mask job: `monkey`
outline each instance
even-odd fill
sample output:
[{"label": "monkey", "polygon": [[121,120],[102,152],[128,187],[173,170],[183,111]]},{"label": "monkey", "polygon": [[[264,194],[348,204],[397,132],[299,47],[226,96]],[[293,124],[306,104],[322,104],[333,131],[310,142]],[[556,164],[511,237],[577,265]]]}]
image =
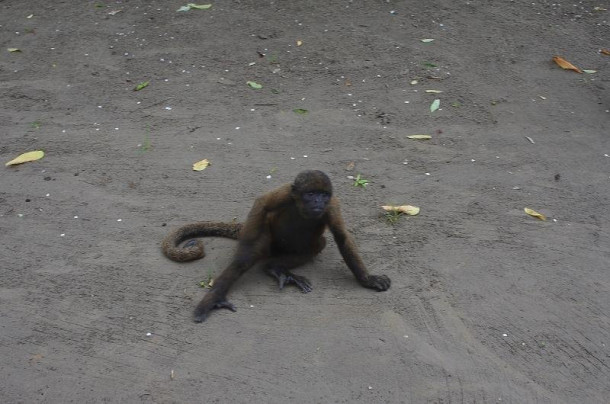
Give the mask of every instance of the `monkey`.
[{"label": "monkey", "polygon": [[[193,319],[199,323],[205,321],[213,309],[225,308],[235,312],[235,306],[227,300],[227,293],[234,282],[256,263],[263,261],[263,268],[266,273],[277,280],[280,290],[292,283],[304,293],[312,292],[312,285],[306,277],[294,274],[290,270],[306,263],[321,252],[326,247],[325,230],[329,229],[347,266],[362,286],[378,291],[385,291],[390,288],[391,280],[387,275],[373,275],[368,272],[357,250],[354,240],[347,230],[340,211],[339,200],[334,196],[331,181],[323,171],[307,170],[298,174],[294,181],[262,195],[256,199],[244,223],[200,222],[185,225],[170,232],[162,241],[162,250],[165,256],[174,261],[182,262],[202,258],[205,254],[202,242],[193,237],[224,237],[238,240],[237,250],[230,263],[214,281],[212,286],[196,307]],[[188,239],[184,246],[179,245]]]}]

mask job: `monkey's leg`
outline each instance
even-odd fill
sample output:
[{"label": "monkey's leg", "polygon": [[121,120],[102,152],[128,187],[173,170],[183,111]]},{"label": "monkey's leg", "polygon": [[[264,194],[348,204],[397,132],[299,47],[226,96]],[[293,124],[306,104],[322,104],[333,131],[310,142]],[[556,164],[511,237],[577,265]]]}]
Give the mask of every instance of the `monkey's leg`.
[{"label": "monkey's leg", "polygon": [[227,268],[214,280],[214,284],[197,306],[194,313],[194,322],[204,322],[208,316],[210,311],[214,309],[225,308],[235,312],[236,310],[233,304],[228,301],[226,297],[229,289],[236,280],[244,273],[255,264],[260,257],[253,248],[245,246],[240,246],[237,251],[233,260]]}]

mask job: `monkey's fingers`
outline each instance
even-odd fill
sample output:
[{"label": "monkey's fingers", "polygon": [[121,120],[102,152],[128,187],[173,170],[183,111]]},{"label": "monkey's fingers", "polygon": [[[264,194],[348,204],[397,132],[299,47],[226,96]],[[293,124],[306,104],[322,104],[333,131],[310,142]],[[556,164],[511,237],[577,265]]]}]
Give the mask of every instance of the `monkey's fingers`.
[{"label": "monkey's fingers", "polygon": [[310,293],[313,289],[309,280],[305,277],[297,275],[288,272],[279,278],[280,288],[281,290],[285,284],[293,284],[300,288],[303,293]]},{"label": "monkey's fingers", "polygon": [[195,310],[193,318],[195,322],[200,323],[206,320],[209,314],[212,309],[218,309],[225,308],[231,310],[232,312],[236,312],[236,309],[234,305],[225,299],[219,299],[214,302],[209,300],[204,303],[199,305]]},{"label": "monkey's fingers", "polygon": [[390,278],[385,275],[369,275],[363,285],[368,288],[374,289],[378,291],[385,291],[390,288],[391,282]]},{"label": "monkey's fingers", "polygon": [[206,320],[208,315],[209,311],[204,311],[196,310],[193,317],[194,322],[199,323],[200,323]]},{"label": "monkey's fingers", "polygon": [[227,300],[223,300],[216,303],[214,306],[215,309],[225,308],[231,310],[232,312],[236,312],[236,309],[234,305],[228,301]]}]

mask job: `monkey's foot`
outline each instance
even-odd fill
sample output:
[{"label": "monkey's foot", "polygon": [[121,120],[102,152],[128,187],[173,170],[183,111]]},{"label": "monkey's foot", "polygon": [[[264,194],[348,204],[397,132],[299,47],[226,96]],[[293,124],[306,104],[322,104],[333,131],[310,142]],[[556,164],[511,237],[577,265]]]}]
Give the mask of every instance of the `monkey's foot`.
[{"label": "monkey's foot", "polygon": [[390,278],[385,275],[370,275],[361,282],[362,286],[380,291],[385,291],[390,288],[391,282]]},{"label": "monkey's foot", "polygon": [[204,297],[204,299],[197,307],[194,313],[194,322],[200,323],[206,320],[209,314],[212,309],[218,309],[225,308],[231,310],[232,312],[236,312],[236,309],[234,305],[225,299],[219,299],[215,301],[207,301]]},{"label": "monkey's foot", "polygon": [[300,288],[303,293],[308,293],[313,290],[310,282],[307,278],[302,276],[296,275],[288,271],[275,268],[277,269],[269,269],[267,272],[278,280],[279,288],[281,291],[286,285],[293,284]]}]

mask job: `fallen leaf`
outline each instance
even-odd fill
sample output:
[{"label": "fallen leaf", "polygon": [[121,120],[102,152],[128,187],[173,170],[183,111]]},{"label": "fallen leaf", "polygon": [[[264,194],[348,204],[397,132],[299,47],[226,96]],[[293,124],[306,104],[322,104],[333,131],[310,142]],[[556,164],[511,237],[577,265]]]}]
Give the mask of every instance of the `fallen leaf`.
[{"label": "fallen leaf", "polygon": [[431,93],[436,94],[441,93],[444,91],[438,90],[425,90],[426,93]]},{"label": "fallen leaf", "polygon": [[608,56],[610,56],[610,49],[601,49],[600,52],[602,54]]},{"label": "fallen leaf", "polygon": [[134,91],[139,91],[145,88],[149,85],[149,81],[148,81],[138,84],[134,89]]},{"label": "fallen leaf", "polygon": [[254,89],[261,89],[263,86],[260,84],[253,81],[249,81],[247,82],[248,86],[249,86]]},{"label": "fallen leaf", "polygon": [[16,52],[20,52],[22,51],[18,48],[7,48],[8,52],[14,53]]},{"label": "fallen leaf", "polygon": [[546,220],[546,216],[529,208],[524,208],[525,213],[526,213],[531,216],[539,219],[544,221]]},{"label": "fallen leaf", "polygon": [[421,42],[425,43],[429,43],[434,41],[436,39],[427,38],[425,39],[421,39]]},{"label": "fallen leaf", "polygon": [[575,66],[571,64],[571,63],[559,56],[553,56],[553,61],[562,68],[567,70],[571,70],[575,71],[582,74],[582,70]]},{"label": "fallen leaf", "polygon": [[208,9],[212,7],[212,4],[207,4],[199,5],[192,3],[188,3],[187,6],[191,7],[189,8],[200,9]]},{"label": "fallen leaf", "polygon": [[409,83],[412,85],[414,85],[418,84],[418,80],[413,80]]},{"label": "fallen leaf", "polygon": [[304,115],[308,113],[308,110],[299,108],[295,109],[293,109],[293,113],[294,112],[298,114]]},{"label": "fallen leaf", "polygon": [[118,10],[113,10],[109,12],[108,13],[108,14],[113,16],[117,14],[123,10],[120,9]]},{"label": "fallen leaf", "polygon": [[352,161],[347,164],[345,169],[348,171],[352,171],[353,170],[355,166],[355,162],[353,161]]},{"label": "fallen leaf", "polygon": [[400,206],[382,206],[382,208],[386,211],[403,213],[409,215],[414,216],[419,214],[420,210],[420,208],[415,206],[409,205],[404,205]]},{"label": "fallen leaf", "polygon": [[439,109],[440,105],[440,101],[439,99],[435,99],[430,106],[430,111],[431,113]]},{"label": "fallen leaf", "polygon": [[423,134],[422,134],[418,134],[414,135],[410,135],[406,137],[410,139],[427,140],[432,138],[431,135]]},{"label": "fallen leaf", "polygon": [[182,6],[176,11],[179,12],[183,12],[188,11],[191,9],[199,9],[203,10],[204,9],[208,9],[212,7],[212,4],[196,5],[198,4],[191,3],[186,4],[188,5]]},{"label": "fallen leaf", "polygon": [[201,171],[207,168],[210,164],[211,163],[207,160],[209,159],[204,159],[193,164],[193,170],[196,171]]},{"label": "fallen leaf", "polygon": [[24,153],[20,155],[14,159],[6,163],[5,166],[10,166],[38,160],[44,157],[44,152],[39,150],[37,151],[33,151]]},{"label": "fallen leaf", "polygon": [[296,42],[297,47],[298,46],[302,46],[303,42],[304,41],[298,40]]},{"label": "fallen leaf", "polygon": [[597,72],[596,70],[583,69],[583,72],[589,74],[593,74]]}]

